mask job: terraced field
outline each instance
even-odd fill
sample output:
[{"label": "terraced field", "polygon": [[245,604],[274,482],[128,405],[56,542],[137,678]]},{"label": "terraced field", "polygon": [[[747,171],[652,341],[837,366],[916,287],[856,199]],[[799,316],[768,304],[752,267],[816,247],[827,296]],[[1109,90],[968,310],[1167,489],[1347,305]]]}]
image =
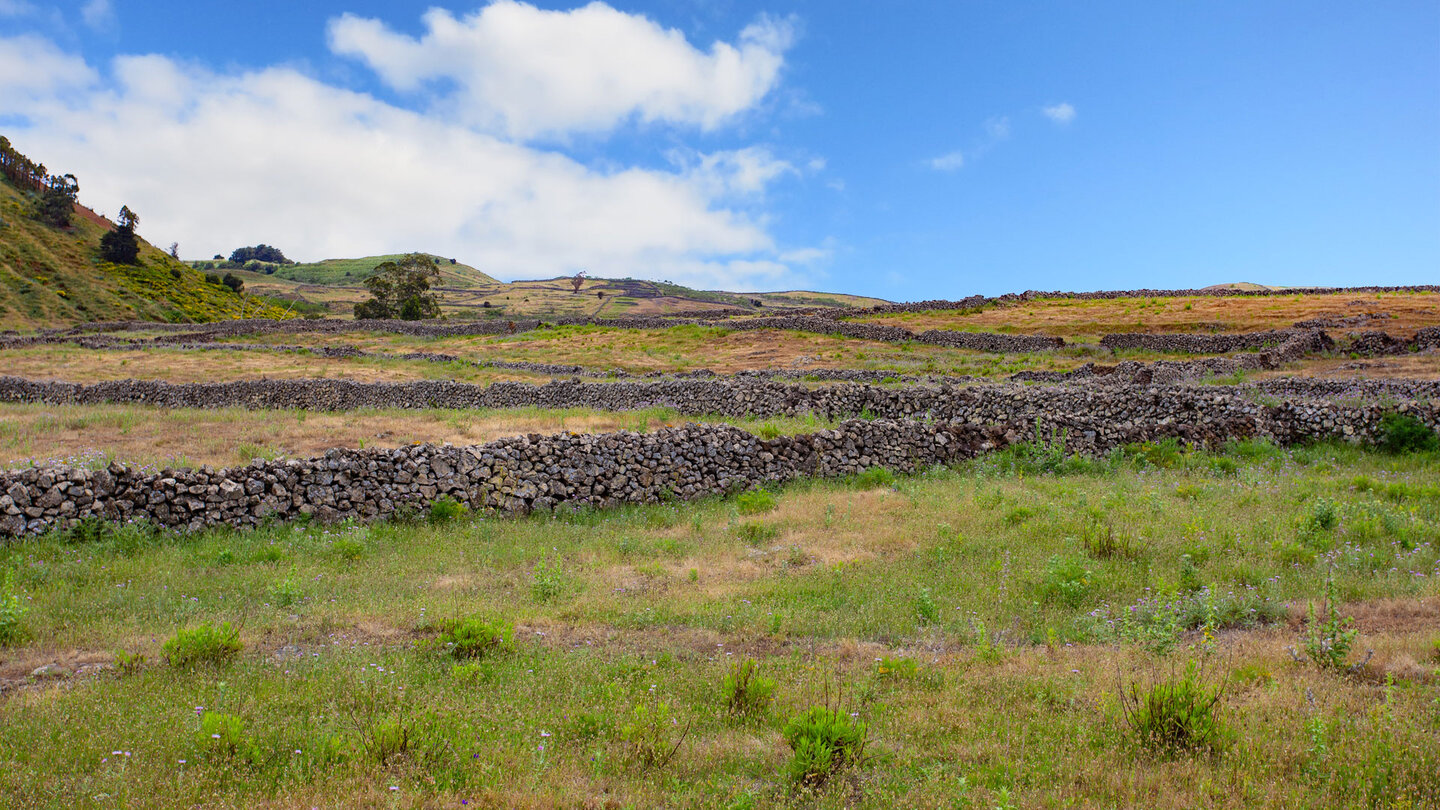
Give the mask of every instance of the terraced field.
[{"label": "terraced field", "polygon": [[[153,326],[5,337],[0,348],[0,534],[0,792],[12,806],[1153,807],[1440,807],[1440,357],[1432,292],[1338,294],[1042,299],[861,316],[914,334],[848,337],[817,327],[748,329],[726,323],[597,323],[454,335],[453,325],[181,329]],[[1025,353],[955,348],[916,339],[927,329],[1065,337],[1065,346]],[[1286,336],[1246,351],[1191,353],[1186,335],[1277,330]],[[1164,351],[1106,348],[1100,338],[1120,331],[1180,336]]]}]

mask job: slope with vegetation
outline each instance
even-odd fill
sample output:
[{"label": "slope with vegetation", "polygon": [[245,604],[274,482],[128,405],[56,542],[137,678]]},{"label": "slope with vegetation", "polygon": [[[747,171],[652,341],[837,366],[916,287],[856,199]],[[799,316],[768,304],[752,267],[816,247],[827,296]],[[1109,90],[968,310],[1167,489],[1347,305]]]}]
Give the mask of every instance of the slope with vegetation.
[{"label": "slope with vegetation", "polygon": [[101,242],[115,227],[108,220],[76,205],[67,225],[58,226],[38,217],[44,212],[43,195],[7,174],[0,184],[0,329],[31,329],[84,321],[136,319],[164,321],[206,321],[237,317],[285,317],[287,313],[282,303],[260,297],[242,296],[226,287],[207,282],[204,275],[142,240],[138,241],[134,265],[102,261]]}]

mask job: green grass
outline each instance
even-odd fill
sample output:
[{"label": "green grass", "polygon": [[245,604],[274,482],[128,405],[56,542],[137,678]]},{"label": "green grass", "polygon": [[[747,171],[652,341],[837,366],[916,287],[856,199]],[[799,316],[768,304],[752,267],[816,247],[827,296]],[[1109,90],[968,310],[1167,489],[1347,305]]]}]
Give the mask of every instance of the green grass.
[{"label": "green grass", "polygon": [[[600,794],[627,806],[1289,806],[1426,806],[1440,795],[1440,709],[1434,694],[1433,624],[1403,618],[1440,599],[1440,502],[1426,495],[1440,467],[1435,454],[1395,457],[1328,445],[1285,452],[1238,444],[1224,465],[1205,452],[1131,452],[1046,474],[998,457],[867,488],[853,481],[801,482],[778,491],[774,510],[745,517],[726,499],[555,516],[336,526],[301,525],[76,543],[50,536],[0,548],[0,570],[29,607],[6,659],[38,662],[66,651],[129,651],[155,663],[49,686],[6,689],[0,705],[0,790],[16,806],[143,804],[486,806],[580,804]],[[1229,682],[1219,704],[1227,743],[1157,756],[1132,741],[1118,695],[1141,693],[1191,662],[1205,662],[1205,692]],[[1344,611],[1395,609],[1393,622],[1363,626],[1356,647],[1378,650],[1368,674],[1346,677],[1290,658],[1303,633],[1223,606],[1242,597],[1303,615],[1306,601],[1325,599],[1329,579]],[[794,774],[785,724],[819,706],[840,707],[866,730],[864,754],[823,781]],[[233,663],[188,670],[163,664],[158,646],[182,628],[225,622],[237,627],[245,650]],[[472,616],[488,628],[514,627],[509,649],[458,663],[443,639]],[[730,710],[735,664],[749,656],[774,683],[768,713]],[[1130,553],[1092,556],[1084,538],[1102,525],[1133,539]],[[759,548],[741,536],[749,524],[775,529]],[[210,720],[223,745],[204,735],[205,712],[236,718]],[[1130,609],[1169,620],[1126,624]]]},{"label": "green grass", "polygon": [[[393,254],[347,259],[330,259],[312,263],[299,263],[291,265],[273,265],[274,276],[312,284],[358,286],[373,273],[376,266],[388,261],[398,261],[404,254]],[[440,286],[459,287],[499,284],[495,279],[468,265],[461,263],[451,264],[448,257],[434,256],[443,275]]]}]

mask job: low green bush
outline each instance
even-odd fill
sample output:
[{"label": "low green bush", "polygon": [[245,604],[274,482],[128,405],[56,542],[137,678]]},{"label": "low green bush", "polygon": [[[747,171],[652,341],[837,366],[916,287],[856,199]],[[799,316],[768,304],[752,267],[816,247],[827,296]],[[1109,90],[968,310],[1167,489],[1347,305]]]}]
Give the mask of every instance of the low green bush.
[{"label": "low green bush", "polygon": [[863,760],[868,731],[867,725],[842,710],[825,706],[814,706],[788,722],[783,731],[784,738],[792,751],[792,758],[788,769],[790,780],[801,787],[819,788],[835,774],[847,767],[858,764]]},{"label": "low green bush", "polygon": [[440,643],[449,649],[451,656],[457,659],[477,659],[510,649],[513,639],[513,627],[508,624],[487,622],[475,616],[456,623],[440,637]]},{"label": "low green bush", "polygon": [[186,668],[202,665],[218,665],[230,662],[239,654],[243,647],[238,638],[238,632],[226,621],[216,627],[206,622],[194,628],[180,630],[162,646],[162,656],[170,666]]},{"label": "low green bush", "polygon": [[763,490],[749,490],[738,495],[736,499],[737,510],[743,515],[753,515],[771,511],[777,507],[777,501],[771,493]]},{"label": "low green bush", "polygon": [[1390,413],[1382,416],[1377,444],[1379,448],[1387,452],[1399,454],[1406,453],[1440,451],[1440,434],[1413,415],[1408,414]]},{"label": "low green bush", "polygon": [[855,484],[862,489],[872,489],[884,487],[893,487],[895,483],[895,475],[888,469],[883,467],[875,466],[864,470],[855,477]]},{"label": "low green bush", "polygon": [[1043,601],[1060,603],[1071,608],[1078,608],[1089,595],[1093,587],[1093,573],[1079,561],[1058,556],[1051,556],[1045,574],[1038,587],[1038,593]]},{"label": "low green bush", "polygon": [[468,511],[467,507],[447,495],[441,495],[431,502],[428,512],[429,520],[433,523],[444,523],[459,519],[465,515]]}]

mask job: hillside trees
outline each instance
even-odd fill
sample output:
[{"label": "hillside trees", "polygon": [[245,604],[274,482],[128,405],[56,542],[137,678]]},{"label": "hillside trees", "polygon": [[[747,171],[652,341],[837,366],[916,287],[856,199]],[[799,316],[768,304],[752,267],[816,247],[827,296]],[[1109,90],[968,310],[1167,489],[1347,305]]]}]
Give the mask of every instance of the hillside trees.
[{"label": "hillside trees", "polygon": [[280,249],[262,243],[255,246],[236,248],[230,256],[229,261],[237,266],[242,266],[251,261],[275,264],[293,264],[294,262],[286,257]]},{"label": "hillside trees", "polygon": [[67,174],[48,178],[33,205],[33,215],[39,221],[50,226],[62,228],[69,227],[78,192],[78,183],[74,175]]},{"label": "hillside trees", "polygon": [[135,233],[135,227],[139,221],[139,217],[126,206],[122,206],[117,219],[118,223],[116,228],[108,232],[102,237],[100,245],[101,258],[105,261],[121,264],[136,264],[139,252],[138,238]]},{"label": "hillside trees", "polygon": [[354,312],[356,319],[390,319],[417,320],[437,317],[440,312],[438,298],[429,292],[432,282],[439,278],[439,270],[434,258],[422,253],[409,253],[396,262],[386,262],[376,267],[376,272],[364,281],[371,294],[372,299],[355,304]]}]

